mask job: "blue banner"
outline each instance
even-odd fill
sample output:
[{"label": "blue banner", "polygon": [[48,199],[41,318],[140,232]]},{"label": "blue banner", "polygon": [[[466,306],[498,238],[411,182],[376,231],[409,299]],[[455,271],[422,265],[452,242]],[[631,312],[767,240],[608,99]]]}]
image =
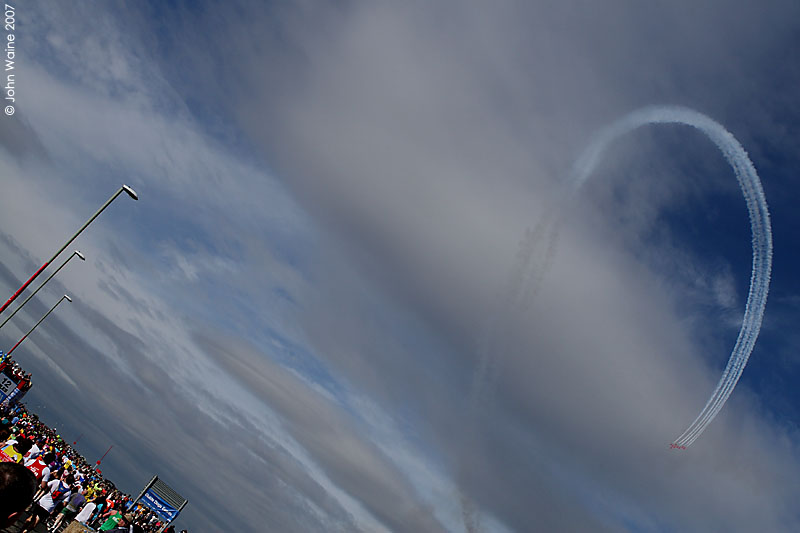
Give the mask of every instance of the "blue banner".
[{"label": "blue banner", "polygon": [[152,488],[145,492],[140,501],[146,505],[155,512],[163,519],[170,522],[174,520],[178,515],[179,511],[167,503],[152,490]]}]

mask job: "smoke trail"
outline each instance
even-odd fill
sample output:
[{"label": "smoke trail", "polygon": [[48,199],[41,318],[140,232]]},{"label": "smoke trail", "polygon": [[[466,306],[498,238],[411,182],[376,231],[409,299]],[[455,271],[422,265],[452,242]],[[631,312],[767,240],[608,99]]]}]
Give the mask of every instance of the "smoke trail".
[{"label": "smoke trail", "polygon": [[[736,386],[753,349],[760,330],[768,294],[772,259],[772,240],[770,220],[767,205],[759,177],[745,150],[732,134],[714,120],[699,112],[679,106],[653,106],[634,111],[608,126],[599,132],[577,160],[567,181],[567,188],[561,201],[556,203],[556,211],[544,215],[533,231],[528,231],[521,244],[507,289],[500,300],[500,305],[493,312],[479,344],[479,367],[476,371],[470,396],[470,406],[475,419],[480,406],[484,405],[497,375],[498,338],[503,339],[499,329],[510,312],[524,309],[531,304],[553,262],[557,246],[559,229],[566,206],[579,191],[594,171],[607,147],[618,138],[640,127],[655,124],[680,124],[690,126],[704,133],[720,150],[733,169],[746,203],[751,224],[753,259],[749,291],[742,325],[724,372],[711,396],[697,417],[672,445],[687,448],[698,438],[720,411]],[[462,518],[467,532],[481,531],[481,525],[471,501],[461,493]],[[547,232],[547,247],[540,265],[533,264],[536,251],[545,238]]]},{"label": "smoke trail", "polygon": [[[465,437],[466,449],[472,449],[477,441],[475,426],[479,421],[490,400],[489,396],[497,377],[498,371],[497,340],[499,336],[499,329],[511,311],[513,312],[515,297],[524,285],[537,243],[543,235],[543,229],[539,223],[533,230],[527,229],[518,249],[507,284],[501,291],[488,315],[488,319],[481,331],[477,346],[478,364],[473,377],[469,397],[469,418],[472,422],[468,428],[468,433]],[[463,523],[466,533],[481,533],[483,529],[480,516],[473,502],[467,495],[460,481],[457,488]],[[459,469],[463,471],[466,460],[461,456]]]},{"label": "smoke trail", "polygon": [[[557,231],[553,231],[554,216],[552,212],[544,215],[532,229],[528,228],[519,245],[507,284],[500,292],[488,314],[489,318],[482,329],[477,348],[478,358],[478,366],[474,374],[469,397],[469,412],[473,425],[465,439],[469,450],[478,439],[473,426],[489,408],[492,393],[500,371],[500,361],[505,349],[504,342],[508,337],[507,325],[510,318],[524,312],[537,293],[539,287],[554,258],[557,241]],[[458,486],[458,497],[461,507],[462,520],[467,533],[480,533],[484,531],[481,517],[472,500]],[[547,245],[543,253],[539,253],[542,245]],[[460,468],[464,468],[462,456]]]},{"label": "smoke trail", "polygon": [[547,244],[541,264],[540,268],[530,271],[525,283],[525,286],[519,297],[519,308],[520,312],[524,312],[528,310],[534,302],[543,283],[545,277],[552,267],[557,251],[559,239],[559,227],[553,222],[551,222],[552,226],[547,239]]},{"label": "smoke trail", "polygon": [[[501,343],[507,336],[503,328],[508,319],[526,310],[532,298],[537,294],[541,281],[552,263],[555,253],[557,232],[552,231],[552,216],[545,215],[532,229],[528,228],[519,246],[508,282],[496,301],[494,309],[490,310],[489,319],[482,331],[478,346],[478,368],[475,373],[470,396],[473,413],[482,407],[497,378],[499,354],[503,351]],[[538,252],[546,237],[549,241],[543,257]]]},{"label": "smoke trail", "polygon": [[673,443],[686,448],[694,442],[720,411],[732,392],[740,377],[752,351],[760,330],[768,293],[772,256],[772,237],[768,209],[759,177],[745,150],[732,134],[721,125],[705,115],[687,108],[672,106],[657,106],[634,111],[601,131],[578,159],[569,180],[568,196],[575,194],[588,179],[608,145],[619,137],[644,125],[668,123],[682,124],[696,128],[707,136],[720,150],[733,169],[743,194],[749,214],[752,234],[753,261],[749,291],[742,326],[723,375],[707,403],[693,423]]}]

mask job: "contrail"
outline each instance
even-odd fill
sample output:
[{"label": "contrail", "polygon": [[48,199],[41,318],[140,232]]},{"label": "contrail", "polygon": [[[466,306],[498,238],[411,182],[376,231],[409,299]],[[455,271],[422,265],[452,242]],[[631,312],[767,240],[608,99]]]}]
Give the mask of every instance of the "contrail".
[{"label": "contrail", "polygon": [[733,169],[743,194],[751,222],[753,258],[750,286],[741,329],[727,365],[719,382],[707,403],[693,423],[674,441],[673,446],[685,448],[694,442],[723,407],[738,381],[752,351],[759,333],[767,300],[772,260],[772,239],[769,213],[762,186],[755,168],[744,149],[734,136],[720,124],[703,114],[687,108],[675,106],[655,106],[634,111],[602,130],[578,159],[568,182],[568,196],[574,195],[588,179],[608,145],[619,137],[642,126],[652,124],[675,123],[694,127],[706,135],[720,150]]},{"label": "contrail", "polygon": [[[681,106],[652,106],[633,111],[600,131],[594,138],[576,161],[568,178],[564,194],[553,210],[543,216],[533,231],[528,231],[520,246],[509,283],[484,330],[479,346],[479,367],[476,371],[470,396],[470,406],[474,416],[487,399],[497,374],[497,347],[501,324],[510,312],[524,310],[535,296],[552,264],[556,251],[559,230],[566,207],[593,173],[607,147],[618,138],[643,126],[657,124],[680,124],[692,127],[704,133],[720,150],[733,169],[745,200],[751,225],[753,257],[750,286],[741,328],[725,369],[711,396],[697,417],[670,446],[684,449],[694,443],[721,410],[737,383],[751,354],[760,330],[768,294],[772,260],[772,238],[769,212],[761,183],[755,168],[741,144],[720,124],[702,113]],[[461,500],[464,523],[468,531],[480,530],[481,526],[472,503],[463,494]],[[547,247],[539,265],[533,265],[534,254],[546,237]]]}]

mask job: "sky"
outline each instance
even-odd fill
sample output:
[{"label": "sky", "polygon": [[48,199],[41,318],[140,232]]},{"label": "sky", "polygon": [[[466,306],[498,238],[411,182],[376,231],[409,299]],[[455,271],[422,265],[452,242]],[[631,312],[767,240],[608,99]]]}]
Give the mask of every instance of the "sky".
[{"label": "sky", "polygon": [[[28,2],[14,6],[15,73],[14,115],[0,114],[0,291],[10,296],[124,183],[139,193],[138,202],[120,195],[56,261],[78,248],[87,261],[72,261],[0,331],[0,348],[7,351],[64,293],[71,295],[13,354],[35,381],[25,402],[92,462],[109,449],[102,471],[127,493],[135,494],[156,474],[190,502],[175,525],[190,531],[253,532],[790,531],[800,530],[800,395],[798,243],[800,84],[800,4],[791,0],[688,2],[575,1],[233,2]],[[719,416],[687,451],[668,446],[694,419],[720,379],[741,325],[752,265],[750,223],[733,171],[712,141],[693,128],[672,124],[647,125],[615,139],[582,189],[564,202],[565,184],[578,157],[602,128],[638,108],[659,104],[686,106],[722,124],[747,150],[762,182],[772,221],[775,260],[763,327],[741,380]],[[561,222],[554,248],[536,230],[554,211]]]}]

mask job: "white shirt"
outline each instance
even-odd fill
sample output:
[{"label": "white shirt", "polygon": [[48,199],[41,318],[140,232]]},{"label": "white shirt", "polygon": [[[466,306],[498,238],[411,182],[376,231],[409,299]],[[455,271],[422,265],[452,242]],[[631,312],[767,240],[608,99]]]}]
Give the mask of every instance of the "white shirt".
[{"label": "white shirt", "polygon": [[51,470],[49,466],[46,466],[42,471],[42,482],[50,482]]},{"label": "white shirt", "polygon": [[[45,466],[41,472],[41,478],[40,482],[47,482],[50,480],[51,470],[49,466]],[[24,464],[25,467],[29,467],[39,459],[38,457],[36,458],[27,460]]]},{"label": "white shirt", "polygon": [[75,520],[85,525],[86,521],[90,518],[96,507],[96,504],[93,502],[91,502],[86,504],[80,512],[76,515]]},{"label": "white shirt", "polygon": [[[57,479],[55,479],[47,483],[47,485],[49,490],[40,498],[38,504],[41,507],[50,513],[55,508],[56,504],[69,496],[71,492],[66,484]],[[52,495],[59,487],[64,488],[68,488],[54,501]]]},{"label": "white shirt", "polygon": [[41,450],[38,446],[34,443],[30,450],[24,455],[24,458],[26,462],[33,459],[34,458],[38,455]]}]

